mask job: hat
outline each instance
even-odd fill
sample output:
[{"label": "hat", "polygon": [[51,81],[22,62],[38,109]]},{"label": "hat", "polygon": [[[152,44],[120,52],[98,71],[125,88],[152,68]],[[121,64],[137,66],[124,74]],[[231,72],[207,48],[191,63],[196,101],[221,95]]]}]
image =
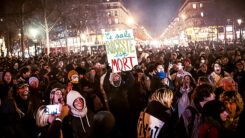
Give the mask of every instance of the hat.
[{"label": "hat", "polygon": [[191,63],[191,61],[188,57],[187,59],[186,57],[185,62],[187,62]]},{"label": "hat", "polygon": [[139,68],[135,70],[137,71],[135,72],[140,73],[140,72],[143,73],[143,70]]},{"label": "hat", "polygon": [[29,86],[32,82],[33,81],[37,81],[39,80],[35,77],[31,77],[30,79],[29,77]]},{"label": "hat", "polygon": [[21,82],[17,84],[17,88],[23,88],[24,86],[28,86],[29,88],[29,85],[28,84],[24,82]]},{"label": "hat", "polygon": [[70,77],[74,75],[78,75],[78,74],[75,70],[71,70],[68,74],[68,79],[70,79]]}]

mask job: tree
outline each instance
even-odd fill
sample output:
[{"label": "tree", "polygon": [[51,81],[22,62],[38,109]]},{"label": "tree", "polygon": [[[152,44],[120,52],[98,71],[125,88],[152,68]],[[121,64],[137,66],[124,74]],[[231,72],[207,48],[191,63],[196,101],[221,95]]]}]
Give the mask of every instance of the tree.
[{"label": "tree", "polygon": [[24,38],[25,34],[24,33],[25,23],[30,17],[30,16],[35,9],[35,6],[33,5],[35,0],[13,0],[9,1],[7,0],[3,0],[0,9],[0,14],[2,17],[4,21],[2,25],[1,33],[4,34],[4,35],[7,40],[7,44],[8,54],[10,49],[12,49],[9,47],[13,44],[14,38],[19,38],[17,37],[20,32],[21,38],[21,44],[22,54],[22,58],[24,58]]},{"label": "tree", "polygon": [[33,22],[31,22],[37,26],[41,26],[39,27],[44,31],[45,35],[46,43],[47,53],[49,56],[50,52],[50,33],[59,22],[61,18],[61,14],[63,9],[61,9],[60,2],[61,4],[61,0],[52,0],[52,2],[51,2],[47,0],[38,0],[39,6],[36,11],[32,18]]}]

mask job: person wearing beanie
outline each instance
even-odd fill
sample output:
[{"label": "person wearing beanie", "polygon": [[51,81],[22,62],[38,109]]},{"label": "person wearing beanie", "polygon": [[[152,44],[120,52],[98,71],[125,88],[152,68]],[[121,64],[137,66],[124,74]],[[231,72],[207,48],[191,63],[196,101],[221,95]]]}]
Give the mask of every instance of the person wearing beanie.
[{"label": "person wearing beanie", "polygon": [[29,85],[34,88],[38,88],[39,82],[39,80],[35,77],[30,77],[29,80]]},{"label": "person wearing beanie", "polygon": [[68,78],[71,82],[76,84],[77,82],[78,84],[79,79],[78,74],[75,70],[71,70],[68,74]]},{"label": "person wearing beanie", "polygon": [[73,90],[72,90],[68,93],[67,98],[66,104],[70,107],[70,111],[71,111],[69,115],[70,116],[70,120],[69,121],[71,125],[72,131],[74,137],[88,137],[88,134],[90,134],[92,121],[92,117],[93,115],[89,112],[87,107],[85,98],[78,92]]},{"label": "person wearing beanie", "polygon": [[34,110],[36,111],[40,106],[40,105],[44,104],[44,97],[42,97],[42,93],[39,86],[39,80],[35,77],[31,77],[29,78],[29,82],[30,88],[29,86],[30,94],[30,100],[32,101]]},{"label": "person wearing beanie", "polygon": [[79,83],[79,76],[78,72],[74,71],[76,70],[71,70],[68,74],[68,78],[69,82],[68,83],[67,90],[68,92],[72,90],[75,90],[81,93],[82,93],[82,91],[81,87]]}]

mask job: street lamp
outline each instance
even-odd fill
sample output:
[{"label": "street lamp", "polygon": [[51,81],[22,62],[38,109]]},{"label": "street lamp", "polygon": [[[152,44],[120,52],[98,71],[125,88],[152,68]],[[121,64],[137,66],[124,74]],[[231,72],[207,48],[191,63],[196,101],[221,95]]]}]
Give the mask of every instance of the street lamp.
[{"label": "street lamp", "polygon": [[134,23],[134,19],[131,17],[130,16],[127,20],[127,24],[129,25],[133,25]]},{"label": "street lamp", "polygon": [[187,17],[183,14],[182,13],[181,17],[184,21],[186,18]]},{"label": "street lamp", "polygon": [[31,29],[30,32],[33,37],[33,39],[35,46],[35,56],[37,56],[37,42],[36,37],[38,33],[38,30],[36,29]]},{"label": "street lamp", "polygon": [[241,26],[240,26],[242,22],[242,19],[238,19],[237,22],[239,24],[240,34],[240,43],[242,43],[242,35],[241,30],[242,32]]}]

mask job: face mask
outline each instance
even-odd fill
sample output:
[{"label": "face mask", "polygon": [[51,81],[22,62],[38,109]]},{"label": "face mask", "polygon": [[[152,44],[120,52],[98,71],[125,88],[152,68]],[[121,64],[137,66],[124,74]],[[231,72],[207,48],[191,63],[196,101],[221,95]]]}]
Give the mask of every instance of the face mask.
[{"label": "face mask", "polygon": [[214,70],[217,71],[221,70],[220,66],[217,64],[214,65]]},{"label": "face mask", "polygon": [[205,60],[201,60],[201,63],[205,63]]},{"label": "face mask", "polygon": [[157,76],[161,78],[161,79],[165,78],[165,72],[157,72]]},{"label": "face mask", "polygon": [[177,66],[178,70],[182,70],[183,68],[183,66],[181,65],[179,65]]},{"label": "face mask", "polygon": [[114,85],[118,87],[120,86],[120,80],[116,80],[118,81],[113,81]]},{"label": "face mask", "polygon": [[79,80],[79,79],[78,75],[72,75],[71,78],[72,81],[70,82],[77,84]]}]

